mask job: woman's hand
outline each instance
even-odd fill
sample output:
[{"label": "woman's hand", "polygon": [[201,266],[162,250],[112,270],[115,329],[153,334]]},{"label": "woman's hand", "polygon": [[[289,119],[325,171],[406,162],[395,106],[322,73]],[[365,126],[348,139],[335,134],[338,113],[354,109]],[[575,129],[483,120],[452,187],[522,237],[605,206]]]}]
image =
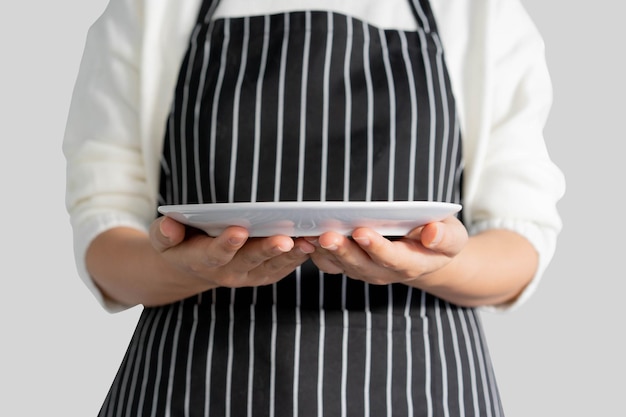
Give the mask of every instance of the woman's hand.
[{"label": "woman's hand", "polygon": [[309,254],[315,250],[314,246],[302,239],[295,239],[285,236],[275,236],[264,238],[249,238],[246,230],[239,227],[231,227],[215,238],[189,228],[167,217],[160,217],[153,222],[148,235],[134,228],[121,227],[110,229],[97,236],[89,246],[86,256],[86,266],[94,282],[99,288],[108,302],[128,306],[139,304],[147,306],[163,305],[183,299],[216,287],[246,287],[267,285],[276,282],[285,277],[309,258]]},{"label": "woman's hand", "polygon": [[412,284],[419,282],[420,278],[438,270],[450,263],[455,256],[460,253],[468,241],[468,235],[466,229],[456,217],[450,217],[441,222],[436,222],[417,228],[398,240],[389,240],[370,229],[360,228],[354,230],[351,238],[332,232],[325,233],[317,238],[307,239],[318,247],[310,257],[320,269],[328,273],[344,273],[354,279],[358,279],[373,284],[405,283]]},{"label": "woman's hand", "polygon": [[470,237],[462,223],[453,216],[443,221],[432,223],[416,229],[398,240],[389,240],[369,229],[361,228],[354,231],[351,238],[335,233],[325,233],[316,238],[308,238],[308,241],[316,245],[316,251],[310,256],[321,270],[330,273],[344,273],[351,278],[375,284],[403,283],[423,290],[458,305],[469,306],[499,305],[512,302],[522,291],[534,276],[538,263],[537,253],[528,240],[513,231],[502,229],[490,229]]},{"label": "woman's hand", "polygon": [[168,217],[161,217],[153,222],[150,229],[150,240],[153,246],[170,265],[184,275],[203,280],[215,287],[245,287],[266,285],[274,283],[285,277],[303,263],[315,249],[313,245],[302,239],[294,241],[291,237],[279,235],[265,238],[255,238],[249,239],[247,230],[240,227],[230,227],[217,237],[210,237],[203,233],[190,229]]}]

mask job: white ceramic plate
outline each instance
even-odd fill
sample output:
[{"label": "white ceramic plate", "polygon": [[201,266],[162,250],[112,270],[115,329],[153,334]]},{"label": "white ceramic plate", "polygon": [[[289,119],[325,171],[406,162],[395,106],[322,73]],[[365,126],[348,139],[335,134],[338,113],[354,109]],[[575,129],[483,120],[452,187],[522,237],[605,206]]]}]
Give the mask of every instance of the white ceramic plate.
[{"label": "white ceramic plate", "polygon": [[199,204],[162,206],[158,208],[159,212],[187,225],[200,229],[212,236],[218,236],[226,227],[235,225],[249,229],[250,236],[259,237],[279,234],[293,236],[316,236],[328,231],[333,231],[348,235],[357,227],[369,227],[386,236],[403,236],[415,227],[431,222],[441,220],[458,212],[461,208],[459,204],[420,201],[418,202],[271,202]]}]

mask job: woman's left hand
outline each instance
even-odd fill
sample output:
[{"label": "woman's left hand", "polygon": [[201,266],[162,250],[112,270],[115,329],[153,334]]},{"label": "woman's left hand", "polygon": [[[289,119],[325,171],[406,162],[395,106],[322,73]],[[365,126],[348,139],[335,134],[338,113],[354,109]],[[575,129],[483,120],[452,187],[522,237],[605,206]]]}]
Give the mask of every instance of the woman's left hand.
[{"label": "woman's left hand", "polygon": [[450,263],[458,255],[468,242],[468,233],[462,223],[455,217],[450,217],[440,222],[435,222],[416,228],[398,240],[390,240],[367,228],[359,228],[354,230],[351,238],[334,232],[327,232],[315,238],[306,239],[318,248],[311,256],[312,260],[322,271],[332,274],[343,273],[352,278],[378,285],[394,283],[403,283],[416,285],[418,280],[428,274],[436,271]]}]

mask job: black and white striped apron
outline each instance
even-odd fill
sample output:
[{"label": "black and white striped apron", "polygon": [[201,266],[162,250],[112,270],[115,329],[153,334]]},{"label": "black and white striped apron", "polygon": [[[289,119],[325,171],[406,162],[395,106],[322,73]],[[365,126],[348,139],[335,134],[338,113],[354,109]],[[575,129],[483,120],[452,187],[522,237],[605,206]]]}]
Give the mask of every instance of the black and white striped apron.
[{"label": "black and white striped apron", "polygon": [[[184,58],[167,127],[162,159],[161,204],[267,201],[385,201],[418,200],[461,202],[462,149],[455,105],[434,18],[427,0],[412,0],[418,31],[382,30],[356,19],[332,12],[306,11],[252,17],[211,19],[218,0],[204,0]],[[126,355],[99,415],[104,416],[502,416],[501,406],[478,315],[473,309],[461,308],[419,290],[402,285],[374,286],[340,275],[323,274],[310,261],[277,284],[255,288],[213,290],[167,306],[144,310]]]}]

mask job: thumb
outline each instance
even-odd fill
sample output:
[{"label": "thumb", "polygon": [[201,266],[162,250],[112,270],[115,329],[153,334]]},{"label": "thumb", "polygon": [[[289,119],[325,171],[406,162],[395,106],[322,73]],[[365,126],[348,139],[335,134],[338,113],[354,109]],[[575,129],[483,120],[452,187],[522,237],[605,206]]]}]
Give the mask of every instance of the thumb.
[{"label": "thumb", "polygon": [[450,256],[454,256],[465,246],[468,238],[466,228],[456,219],[447,219],[443,221],[428,224],[421,230],[421,243],[427,248],[444,254]]},{"label": "thumb", "polygon": [[153,247],[160,252],[162,252],[181,243],[185,237],[185,226],[182,224],[166,216],[162,216],[151,223],[150,232],[150,240]]}]

